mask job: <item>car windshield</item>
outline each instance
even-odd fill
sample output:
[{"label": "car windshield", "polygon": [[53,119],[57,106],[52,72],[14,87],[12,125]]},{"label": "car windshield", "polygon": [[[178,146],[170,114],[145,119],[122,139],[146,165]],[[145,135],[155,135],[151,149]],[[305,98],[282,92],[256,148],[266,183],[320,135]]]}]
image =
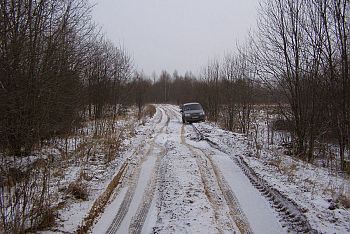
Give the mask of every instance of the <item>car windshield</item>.
[{"label": "car windshield", "polygon": [[192,110],[202,110],[202,109],[201,105],[197,104],[188,104],[190,105],[186,105],[183,107],[185,111]]}]

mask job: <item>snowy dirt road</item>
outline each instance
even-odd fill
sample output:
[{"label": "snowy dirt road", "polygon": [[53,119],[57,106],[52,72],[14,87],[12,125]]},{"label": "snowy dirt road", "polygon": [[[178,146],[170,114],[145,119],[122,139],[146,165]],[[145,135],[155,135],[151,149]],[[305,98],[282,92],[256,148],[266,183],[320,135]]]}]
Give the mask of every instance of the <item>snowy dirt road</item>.
[{"label": "snowy dirt road", "polygon": [[203,140],[199,140],[199,134],[192,125],[182,124],[181,116],[177,107],[169,105],[159,105],[153,121],[149,126],[152,132],[145,140],[143,146],[132,154],[122,181],[105,211],[92,229],[92,233],[284,233],[288,232],[288,227],[281,221],[281,216],[262,193],[252,183],[246,172],[227,154]]}]

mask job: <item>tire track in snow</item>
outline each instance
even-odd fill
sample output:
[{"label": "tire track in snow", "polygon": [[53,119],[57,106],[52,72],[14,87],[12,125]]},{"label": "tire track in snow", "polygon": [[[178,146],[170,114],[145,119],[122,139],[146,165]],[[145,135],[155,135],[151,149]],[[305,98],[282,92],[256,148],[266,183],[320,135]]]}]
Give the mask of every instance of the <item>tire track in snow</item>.
[{"label": "tire track in snow", "polygon": [[[230,157],[240,168],[247,177],[251,183],[269,202],[272,208],[273,208],[279,213],[282,218],[281,222],[285,224],[288,228],[288,231],[294,233],[318,233],[317,230],[312,229],[306,217],[297,205],[290,199],[285,196],[277,190],[268,185],[266,181],[257,175],[253,169],[244,161],[242,156],[234,158]],[[202,135],[199,129],[194,126],[195,131],[199,134],[200,138],[205,140],[214,148],[228,155],[230,155],[217,145],[217,144],[206,138]]]},{"label": "tire track in snow", "polygon": [[[157,177],[159,177],[160,171],[160,163],[162,158],[166,153],[166,149],[165,147],[158,144],[156,145],[161,148],[162,148],[161,152],[158,154],[156,162],[154,169],[155,173],[153,173],[152,177],[148,184],[147,189],[144,194],[142,201],[136,213],[132,219],[129,229],[129,233],[141,233],[144,224],[146,219],[155,193],[157,181]],[[168,125],[170,119],[168,116],[168,120],[166,126]]]},{"label": "tire track in snow", "polygon": [[[181,143],[187,147],[193,154],[197,156],[196,159],[198,167],[199,167],[205,192],[206,195],[211,204],[214,209],[216,221],[219,222],[222,228],[225,224],[221,223],[219,218],[222,213],[222,204],[220,208],[220,195],[223,196],[230,210],[230,215],[234,222],[234,227],[231,223],[231,228],[238,228],[241,233],[253,233],[250,227],[248,220],[240,207],[238,200],[221,174],[209,155],[201,149],[186,143],[184,132],[184,127],[187,125],[182,125],[181,134]],[[216,193],[210,190],[210,178],[215,179],[220,191],[216,191]],[[202,140],[204,138],[197,129],[191,124],[197,136],[198,140]],[[178,114],[172,107],[171,110],[179,121],[181,120],[180,114]],[[201,153],[196,152],[196,150],[200,151]],[[209,160],[209,166],[207,165]],[[223,232],[220,229],[219,232]]]},{"label": "tire track in snow", "polygon": [[273,208],[282,216],[282,220],[288,227],[288,231],[292,232],[303,233],[317,233],[317,231],[312,229],[311,226],[305,216],[296,204],[291,200],[286,197],[277,190],[268,185],[265,180],[257,176],[253,169],[240,157],[239,159],[237,158],[234,160],[248,178],[253,185],[270,203]]},{"label": "tire track in snow", "polygon": [[[132,180],[130,185],[124,198],[112,223],[108,228],[106,232],[108,234],[118,233],[117,232],[122,222],[129,210],[130,205],[135,193],[136,188],[141,172],[142,166],[135,166],[132,175]],[[150,144],[148,151],[143,155],[141,160],[140,165],[142,165],[154,149],[156,137],[162,133],[165,127],[169,124],[170,118],[162,108],[158,108],[162,113],[160,118],[157,124],[160,124],[165,116],[167,116],[167,120],[165,124],[161,127],[156,136],[154,136]],[[132,224],[137,230],[142,231],[142,226],[145,220],[146,216],[145,214],[145,218],[139,219],[139,222],[136,221],[137,224]],[[143,208],[138,209],[143,213],[148,213],[149,206],[148,208],[147,205]]]},{"label": "tire track in snow", "polygon": [[[218,200],[220,196],[224,198],[229,209],[230,215],[235,224],[231,224],[231,228],[235,228],[239,230],[240,233],[253,233],[250,227],[248,220],[240,207],[238,200],[228,185],[224,178],[221,174],[209,155],[201,149],[186,143],[184,132],[185,125],[183,125],[181,131],[181,140],[184,145],[195,155],[197,159],[197,163],[200,169],[201,174],[203,183],[206,193],[207,198],[211,203],[214,209],[218,223],[221,220],[217,218],[222,214],[222,204],[220,208],[220,201]],[[210,190],[210,178],[215,179],[217,185],[220,190],[214,192]]]}]

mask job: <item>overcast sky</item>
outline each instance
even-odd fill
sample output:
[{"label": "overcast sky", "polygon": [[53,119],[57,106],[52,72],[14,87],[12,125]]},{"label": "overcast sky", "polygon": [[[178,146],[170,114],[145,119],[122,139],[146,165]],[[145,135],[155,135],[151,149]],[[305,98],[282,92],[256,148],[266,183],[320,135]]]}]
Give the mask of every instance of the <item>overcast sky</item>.
[{"label": "overcast sky", "polygon": [[107,38],[117,45],[122,45],[131,55],[138,70],[142,70],[149,75],[154,71],[159,74],[163,69],[171,73],[176,69],[181,74],[190,71],[196,73],[211,59],[221,57],[226,53],[234,50],[237,41],[244,41],[250,29],[255,28],[258,3],[258,0],[95,0],[96,4],[93,10],[93,18],[102,28]]}]

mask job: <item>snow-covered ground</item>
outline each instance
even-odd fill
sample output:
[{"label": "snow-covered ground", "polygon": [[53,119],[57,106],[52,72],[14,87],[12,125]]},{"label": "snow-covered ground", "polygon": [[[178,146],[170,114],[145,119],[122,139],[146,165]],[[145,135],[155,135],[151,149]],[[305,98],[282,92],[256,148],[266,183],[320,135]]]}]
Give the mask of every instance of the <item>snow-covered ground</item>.
[{"label": "snow-covered ground", "polygon": [[197,135],[192,125],[183,125],[178,109],[174,106],[166,105],[157,106],[158,119],[153,127],[154,133],[145,143],[139,152],[131,157],[127,172],[120,186],[117,190],[105,211],[92,229],[92,233],[124,233],[128,232],[157,233],[285,233],[289,230],[280,220],[279,215],[270,204],[250,182],[241,169],[235,164],[230,155],[214,148],[206,142],[197,140]]},{"label": "snow-covered ground", "polygon": [[[41,231],[41,233],[75,233],[80,227],[84,227],[89,220],[83,220],[90,214],[96,212],[92,209],[103,196],[108,198],[107,195],[111,184],[126,163],[134,155],[143,150],[143,146],[148,139],[151,139],[158,121],[162,116],[161,112],[155,114],[153,119],[146,118],[144,125],[138,123],[131,110],[128,118],[124,118],[118,117],[114,123],[111,119],[104,119],[96,123],[93,121],[86,122],[81,128],[77,130],[78,135],[68,136],[65,138],[58,138],[47,142],[31,156],[24,158],[2,157],[2,168],[7,167],[11,169],[15,164],[18,170],[23,170],[44,161],[48,171],[49,196],[50,206],[54,211],[55,225],[46,231]],[[36,175],[40,183],[41,171],[46,171],[39,168]],[[33,181],[34,186],[40,186],[41,184],[38,185]],[[99,208],[103,210],[103,206],[99,205]],[[131,159],[129,163],[134,163]],[[31,195],[30,190],[27,194]]]},{"label": "snow-covered ground", "polygon": [[248,140],[245,136],[220,129],[215,124],[209,123],[201,123],[196,125],[205,136],[217,145],[233,159],[243,155],[242,159],[254,170],[258,177],[264,180],[271,187],[279,191],[286,197],[294,201],[307,218],[312,228],[322,233],[350,233],[350,212],[349,207],[344,206],[338,199],[346,199],[349,203],[350,193],[350,182],[349,177],[337,175],[324,168],[320,168],[310,164],[305,163],[283,153],[284,149],[276,145],[262,148],[260,153],[256,156],[256,152],[252,147],[252,142]]},{"label": "snow-covered ground", "polygon": [[[331,175],[325,170],[303,163],[283,154],[283,150],[277,147],[262,148],[257,158],[250,139],[242,135],[222,130],[216,125],[208,122],[189,125],[182,124],[178,107],[170,105],[157,105],[157,111],[153,118],[146,121],[144,125],[134,126],[134,136],[129,135],[124,141],[122,153],[107,166],[98,165],[101,160],[92,165],[92,178],[85,182],[89,189],[89,195],[86,201],[73,201],[71,197],[65,197],[64,208],[59,211],[58,227],[54,231],[72,233],[87,222],[84,218],[88,216],[95,201],[101,197],[117,176],[117,184],[106,206],[96,218],[88,232],[95,233],[277,233],[298,232],[300,226],[305,226],[305,230],[326,233],[350,233],[350,212],[337,199],[341,193],[349,195],[349,179]],[[65,186],[82,174],[81,165],[69,165],[69,168],[61,178],[59,187]],[[206,140],[200,140],[197,129]]]}]

